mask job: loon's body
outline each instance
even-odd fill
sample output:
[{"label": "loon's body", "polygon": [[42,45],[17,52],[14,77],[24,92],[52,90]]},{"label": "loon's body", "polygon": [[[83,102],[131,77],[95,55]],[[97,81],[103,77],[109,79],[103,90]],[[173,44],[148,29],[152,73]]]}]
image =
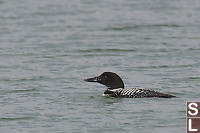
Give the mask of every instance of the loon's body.
[{"label": "loon's body", "polygon": [[103,96],[120,97],[129,98],[138,98],[153,97],[167,98],[174,97],[174,96],[167,94],[160,93],[156,91],[143,89],[139,88],[134,88],[128,89],[118,88],[120,89],[115,89],[111,90],[107,89],[106,92],[105,90]]},{"label": "loon's body", "polygon": [[168,94],[161,93],[156,91],[144,89],[138,88],[124,89],[124,84],[121,78],[116,74],[112,72],[104,72],[104,73],[97,77],[85,79],[85,81],[90,82],[97,82],[106,86],[109,87],[106,91],[105,89],[103,96],[117,97],[130,98],[142,98],[153,97],[166,98],[170,98],[175,97],[175,96]]}]

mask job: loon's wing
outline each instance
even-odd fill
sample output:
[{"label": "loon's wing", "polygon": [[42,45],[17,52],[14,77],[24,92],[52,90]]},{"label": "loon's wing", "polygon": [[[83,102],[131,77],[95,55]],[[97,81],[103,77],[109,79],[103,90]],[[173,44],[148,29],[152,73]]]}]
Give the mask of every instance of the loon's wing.
[{"label": "loon's wing", "polygon": [[119,97],[136,98],[140,98],[151,97],[168,98],[175,97],[175,96],[167,94],[161,93],[156,91],[143,89],[137,88],[134,88],[130,89],[125,89],[121,90],[118,94]]}]

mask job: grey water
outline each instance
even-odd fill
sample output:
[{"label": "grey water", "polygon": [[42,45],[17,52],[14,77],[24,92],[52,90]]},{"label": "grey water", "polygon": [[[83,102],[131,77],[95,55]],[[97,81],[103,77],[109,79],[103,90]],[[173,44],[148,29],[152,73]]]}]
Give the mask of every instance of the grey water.
[{"label": "grey water", "polygon": [[[42,1],[28,0],[0,0],[0,133],[42,133],[46,132],[51,133],[100,133],[104,132],[125,133],[155,133],[159,132],[166,133],[172,132],[181,133],[185,132],[186,126],[185,113],[186,101],[191,100],[199,101],[200,92],[200,0],[46,0]],[[102,94],[106,87],[99,84],[83,82],[83,79],[96,76],[106,71],[110,71],[115,72],[121,76],[125,83],[125,88],[138,87],[155,90],[161,92],[175,95],[179,98],[164,99],[154,98],[124,99],[103,97]]]}]

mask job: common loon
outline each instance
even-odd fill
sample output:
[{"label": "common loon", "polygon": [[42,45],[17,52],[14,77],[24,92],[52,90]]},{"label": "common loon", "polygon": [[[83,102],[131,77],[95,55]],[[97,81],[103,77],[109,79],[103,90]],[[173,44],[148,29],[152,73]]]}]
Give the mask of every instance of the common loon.
[{"label": "common loon", "polygon": [[116,73],[110,72],[105,72],[100,75],[100,76],[92,78],[85,79],[85,81],[90,82],[97,82],[104,85],[108,87],[107,90],[104,91],[103,96],[119,97],[130,98],[140,98],[151,97],[168,98],[177,97],[169,94],[166,94],[151,90],[144,89],[138,88],[124,89],[124,84],[122,80]]}]

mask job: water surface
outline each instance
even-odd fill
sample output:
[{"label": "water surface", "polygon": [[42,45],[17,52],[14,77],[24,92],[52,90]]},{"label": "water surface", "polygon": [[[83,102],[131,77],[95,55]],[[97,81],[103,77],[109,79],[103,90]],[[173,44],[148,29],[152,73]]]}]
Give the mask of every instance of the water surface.
[{"label": "water surface", "polygon": [[[60,133],[72,132],[75,133],[85,132],[98,133],[106,132],[131,133],[153,133],[158,132],[167,133],[172,132],[181,133],[185,132],[185,104],[186,100],[199,100],[200,72],[200,2],[197,0],[190,1],[186,0],[170,0],[166,1],[154,0],[136,0],[132,1],[128,0],[86,0],[82,1],[78,0],[69,1],[61,0],[36,1],[32,0],[0,0],[0,107],[0,132],[11,133],[43,132]],[[135,99],[106,98],[101,95],[106,88],[100,84],[88,83],[83,81],[83,79],[99,75],[105,71],[112,71],[117,73],[123,78],[126,87],[141,87],[175,95],[180,98],[166,99],[151,98]]]}]

